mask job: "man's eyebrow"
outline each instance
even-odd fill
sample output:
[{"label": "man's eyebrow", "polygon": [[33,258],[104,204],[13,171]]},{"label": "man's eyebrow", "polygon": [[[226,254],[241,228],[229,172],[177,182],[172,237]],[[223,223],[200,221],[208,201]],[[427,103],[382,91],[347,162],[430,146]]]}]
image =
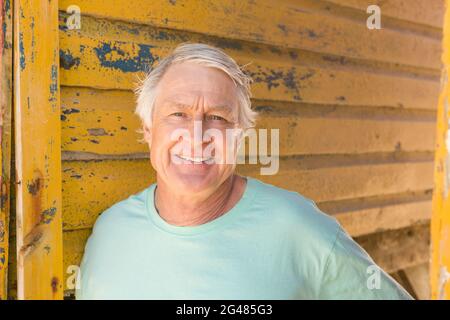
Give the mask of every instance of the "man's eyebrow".
[{"label": "man's eyebrow", "polygon": [[232,113],[232,109],[227,105],[214,105],[216,106],[212,106],[208,108],[209,110],[214,111],[223,111],[227,113]]},{"label": "man's eyebrow", "polygon": [[[172,101],[168,101],[164,103],[164,105],[170,108],[190,109],[191,109],[195,108],[191,105],[181,103]],[[228,113],[232,113],[232,111],[228,104],[220,104],[218,105],[216,105],[209,107],[208,108],[209,111],[224,111]]]},{"label": "man's eyebrow", "polygon": [[172,101],[166,101],[163,105],[163,106],[173,108],[190,109],[193,107],[190,105],[185,104]]}]

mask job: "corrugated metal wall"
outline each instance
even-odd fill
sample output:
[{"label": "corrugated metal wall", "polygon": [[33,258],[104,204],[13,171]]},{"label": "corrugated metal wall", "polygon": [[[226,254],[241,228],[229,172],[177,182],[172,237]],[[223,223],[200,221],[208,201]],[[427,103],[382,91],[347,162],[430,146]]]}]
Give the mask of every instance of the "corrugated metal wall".
[{"label": "corrugated metal wall", "polygon": [[[347,229],[387,271],[392,272],[429,261],[429,226],[433,180],[433,159],[436,109],[439,87],[443,3],[439,0],[344,0],[252,1],[134,0],[120,1],[60,0],[60,33],[61,95],[64,255],[64,271],[70,265],[79,265],[85,242],[98,215],[114,203],[145,188],[155,180],[155,174],[149,163],[147,146],[137,142],[138,119],[133,114],[135,100],[132,91],[137,76],[182,41],[203,42],[222,48],[242,65],[250,63],[245,69],[253,76],[253,107],[262,113],[257,127],[280,128],[280,172],[273,176],[259,176],[257,167],[240,167],[239,172],[301,193],[317,202],[324,211],[337,217]],[[367,30],[367,6],[378,2],[382,10],[382,30]],[[65,23],[66,9],[75,4],[82,10],[81,30],[68,30]]]}]

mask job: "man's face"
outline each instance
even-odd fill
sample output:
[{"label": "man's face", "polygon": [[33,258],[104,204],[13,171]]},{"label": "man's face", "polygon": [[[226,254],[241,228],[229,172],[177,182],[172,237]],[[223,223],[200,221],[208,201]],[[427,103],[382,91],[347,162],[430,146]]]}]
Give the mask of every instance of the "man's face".
[{"label": "man's face", "polygon": [[155,102],[152,126],[149,130],[145,129],[145,136],[150,148],[150,157],[152,165],[157,172],[158,182],[162,182],[177,193],[192,194],[210,194],[220,186],[234,171],[235,165],[230,159],[236,157],[229,155],[236,151],[234,140],[229,138],[227,143],[227,136],[233,129],[238,127],[238,104],[236,87],[232,80],[223,72],[217,69],[186,62],[171,66],[166,72],[157,87],[157,97]]}]

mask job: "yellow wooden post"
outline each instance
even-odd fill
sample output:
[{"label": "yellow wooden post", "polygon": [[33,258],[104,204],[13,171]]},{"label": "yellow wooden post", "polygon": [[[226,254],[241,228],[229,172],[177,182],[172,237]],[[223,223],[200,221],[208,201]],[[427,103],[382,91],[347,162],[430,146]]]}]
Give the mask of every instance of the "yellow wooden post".
[{"label": "yellow wooden post", "polygon": [[450,0],[447,0],[444,26],[443,55],[443,66],[441,94],[439,101],[437,125],[437,145],[435,163],[435,185],[433,199],[433,210],[431,228],[432,249],[431,256],[431,270],[430,275],[432,295],[432,299],[450,299],[450,87],[448,79],[450,72]]},{"label": "yellow wooden post", "polygon": [[61,176],[61,141],[59,88],[58,5],[56,0],[37,1],[33,0],[14,0],[14,75],[15,141],[17,192],[16,199],[17,223],[16,227],[17,247],[17,291],[18,299],[59,299],[63,298],[62,266]]},{"label": "yellow wooden post", "polygon": [[10,172],[11,150],[11,121],[12,99],[12,12],[10,0],[0,0],[0,25],[2,27],[0,31],[0,146],[0,208],[0,300],[7,299],[7,277],[9,246],[9,231],[10,191]]}]

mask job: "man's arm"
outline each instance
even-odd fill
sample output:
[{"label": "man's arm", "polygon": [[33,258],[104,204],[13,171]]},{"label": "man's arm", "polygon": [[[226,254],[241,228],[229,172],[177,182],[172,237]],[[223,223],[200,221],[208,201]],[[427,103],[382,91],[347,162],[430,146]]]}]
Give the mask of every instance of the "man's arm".
[{"label": "man's arm", "polygon": [[397,282],[378,266],[362,248],[340,227],[337,236],[327,260],[325,267],[319,292],[318,299],[378,299],[409,300],[414,299]]}]

